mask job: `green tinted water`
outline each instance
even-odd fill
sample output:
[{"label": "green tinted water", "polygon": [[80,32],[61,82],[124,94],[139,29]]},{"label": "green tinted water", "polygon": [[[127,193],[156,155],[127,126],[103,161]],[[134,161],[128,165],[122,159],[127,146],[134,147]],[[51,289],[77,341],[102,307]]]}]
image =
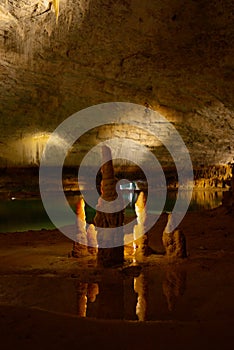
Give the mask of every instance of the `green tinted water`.
[{"label": "green tinted water", "polygon": [[[13,200],[0,200],[0,232],[9,232],[46,229],[51,229],[55,228],[48,217],[46,212],[40,199],[17,199]],[[220,205],[222,200],[222,192],[206,191],[198,191],[193,193],[192,199],[189,207],[189,211],[197,211],[214,208]],[[168,192],[164,210],[168,212],[172,211],[176,200],[176,192]],[[89,224],[91,222],[95,214],[95,210],[92,208],[86,205],[86,219]],[[76,203],[78,199],[78,196],[68,197],[68,202],[75,213]],[[134,215],[134,202],[136,199],[136,195],[132,204],[125,209],[125,215]],[[71,224],[61,215],[61,226],[63,226]],[[54,205],[57,205],[57,208],[58,213],[62,212],[62,208],[58,206],[55,201]],[[127,196],[126,192],[124,196]],[[155,195],[157,199],[157,193]]]}]

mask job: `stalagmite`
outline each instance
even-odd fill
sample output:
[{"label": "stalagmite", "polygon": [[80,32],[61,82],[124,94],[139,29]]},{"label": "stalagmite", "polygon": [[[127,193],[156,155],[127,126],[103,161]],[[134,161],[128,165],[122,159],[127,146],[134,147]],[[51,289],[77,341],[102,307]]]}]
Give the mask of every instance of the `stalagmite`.
[{"label": "stalagmite", "polygon": [[[118,264],[122,264],[124,260],[124,235],[122,226],[124,219],[124,211],[122,210],[120,205],[114,208],[112,213],[105,212],[105,205],[104,201],[111,202],[115,200],[118,196],[116,189],[116,185],[117,181],[114,175],[114,170],[111,158],[111,150],[107,146],[103,146],[102,149],[103,164],[101,170],[102,175],[101,188],[101,198],[100,196],[96,207],[97,211],[94,220],[97,230],[97,236],[99,248],[98,251],[98,265],[106,267]],[[110,234],[105,228],[116,228],[116,232]]]},{"label": "stalagmite", "polygon": [[95,226],[92,224],[90,224],[87,231],[87,238],[88,252],[92,255],[96,255],[98,251],[97,244],[97,231],[95,230]]},{"label": "stalagmite", "polygon": [[137,201],[135,205],[135,209],[137,217],[137,222],[138,224],[134,226],[134,230],[133,234],[134,240],[134,254],[136,258],[140,258],[148,255],[149,251],[148,246],[148,237],[146,233],[145,232],[146,209],[145,205],[146,201],[145,194],[141,192],[138,197]]},{"label": "stalagmite", "polygon": [[79,242],[74,242],[73,245],[72,256],[77,258],[85,256],[87,256],[88,252],[87,245],[88,244],[87,239],[86,226],[85,207],[85,203],[83,199],[84,198],[80,198],[77,204],[76,210],[77,216],[77,241]]},{"label": "stalagmite", "polygon": [[185,258],[187,257],[186,248],[186,241],[185,236],[179,229],[173,230],[172,227],[172,223],[173,217],[172,219],[172,214],[168,214],[168,221],[163,233],[162,241],[166,252],[166,256],[169,257],[181,258]]}]

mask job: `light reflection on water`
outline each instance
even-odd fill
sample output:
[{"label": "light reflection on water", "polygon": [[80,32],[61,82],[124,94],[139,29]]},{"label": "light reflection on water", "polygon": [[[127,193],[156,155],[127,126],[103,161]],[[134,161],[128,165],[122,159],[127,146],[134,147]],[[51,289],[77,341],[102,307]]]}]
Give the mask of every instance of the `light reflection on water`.
[{"label": "light reflection on water", "polygon": [[77,278],[64,278],[32,276],[15,276],[14,280],[7,276],[3,276],[0,282],[1,293],[0,298],[0,304],[22,306],[29,308],[37,308],[51,312],[65,314],[69,314],[74,316],[101,319],[105,319],[145,321],[168,320],[187,320],[193,317],[190,306],[189,299],[186,294],[186,282],[187,276],[185,271],[173,268],[171,271],[157,271],[147,270],[136,273],[121,274],[110,270],[105,276],[89,277],[85,280],[81,280]]},{"label": "light reflection on water", "polygon": [[[48,229],[53,229],[54,225],[50,221],[45,211],[41,199],[16,199],[14,200],[0,200],[0,232],[8,232],[33,230]],[[189,207],[189,211],[200,211],[206,209],[211,209],[220,205],[222,201],[223,193],[222,191],[194,191],[191,202]],[[139,192],[129,191],[123,191],[123,196],[125,200],[131,202],[125,210],[125,216],[134,215],[134,206]],[[164,211],[170,212],[173,208],[176,200],[176,191],[168,191]],[[87,222],[91,222],[95,214],[95,210],[86,205],[86,216]],[[77,195],[67,197],[69,204],[75,212],[75,207],[79,196]],[[61,215],[61,226],[72,224],[66,221]],[[155,191],[155,200],[160,199],[160,191]],[[57,211],[60,213],[61,209],[55,200],[54,205],[57,205]],[[184,194],[185,198],[187,194],[185,190]]]}]

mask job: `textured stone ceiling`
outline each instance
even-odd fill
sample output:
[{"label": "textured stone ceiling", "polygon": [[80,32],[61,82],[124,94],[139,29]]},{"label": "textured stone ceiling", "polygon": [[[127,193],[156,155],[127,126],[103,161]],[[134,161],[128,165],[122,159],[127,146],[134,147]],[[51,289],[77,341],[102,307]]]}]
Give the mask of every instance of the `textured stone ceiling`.
[{"label": "textured stone ceiling", "polygon": [[[59,123],[78,110],[96,104],[111,101],[126,101],[142,104],[146,102],[174,123],[184,139],[190,151],[194,164],[209,163],[226,163],[234,157],[234,112],[234,93],[233,79],[234,75],[233,40],[234,2],[230,0],[183,0],[60,0],[60,12],[57,26],[55,11],[50,0],[0,0],[0,165],[24,162],[28,163],[38,161],[38,148],[32,135],[51,133]],[[20,145],[24,144],[24,151],[16,152]],[[25,155],[25,147],[33,149]]]}]

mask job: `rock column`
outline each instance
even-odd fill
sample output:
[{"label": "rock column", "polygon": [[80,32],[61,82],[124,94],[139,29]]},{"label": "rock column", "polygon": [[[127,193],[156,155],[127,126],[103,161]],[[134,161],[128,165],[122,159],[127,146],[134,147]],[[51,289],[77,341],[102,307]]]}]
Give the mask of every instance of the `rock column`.
[{"label": "rock column", "polygon": [[74,242],[73,245],[72,256],[77,258],[85,256],[87,256],[88,252],[87,245],[88,244],[87,239],[86,226],[85,205],[83,198],[79,198],[76,209],[77,219],[77,241],[79,242]]},{"label": "rock column", "polygon": [[134,240],[134,253],[136,260],[143,258],[143,257],[148,255],[149,251],[148,244],[148,236],[145,232],[146,209],[145,205],[146,201],[145,195],[142,191],[139,195],[135,205],[135,209],[137,217],[137,222],[138,224],[134,226],[134,230],[133,234]]},{"label": "rock column", "polygon": [[[94,220],[97,230],[97,238],[99,247],[98,252],[98,266],[108,267],[123,263],[124,259],[124,235],[122,226],[124,219],[124,211],[119,209],[117,204],[111,213],[105,212],[105,201],[110,202],[114,201],[118,196],[116,189],[116,185],[117,181],[114,175],[114,170],[111,155],[111,150],[107,146],[103,146],[102,150],[103,164],[101,170],[102,175],[101,188],[101,196],[96,207],[97,211]],[[108,232],[107,228],[116,228],[116,232],[112,233]]]}]

